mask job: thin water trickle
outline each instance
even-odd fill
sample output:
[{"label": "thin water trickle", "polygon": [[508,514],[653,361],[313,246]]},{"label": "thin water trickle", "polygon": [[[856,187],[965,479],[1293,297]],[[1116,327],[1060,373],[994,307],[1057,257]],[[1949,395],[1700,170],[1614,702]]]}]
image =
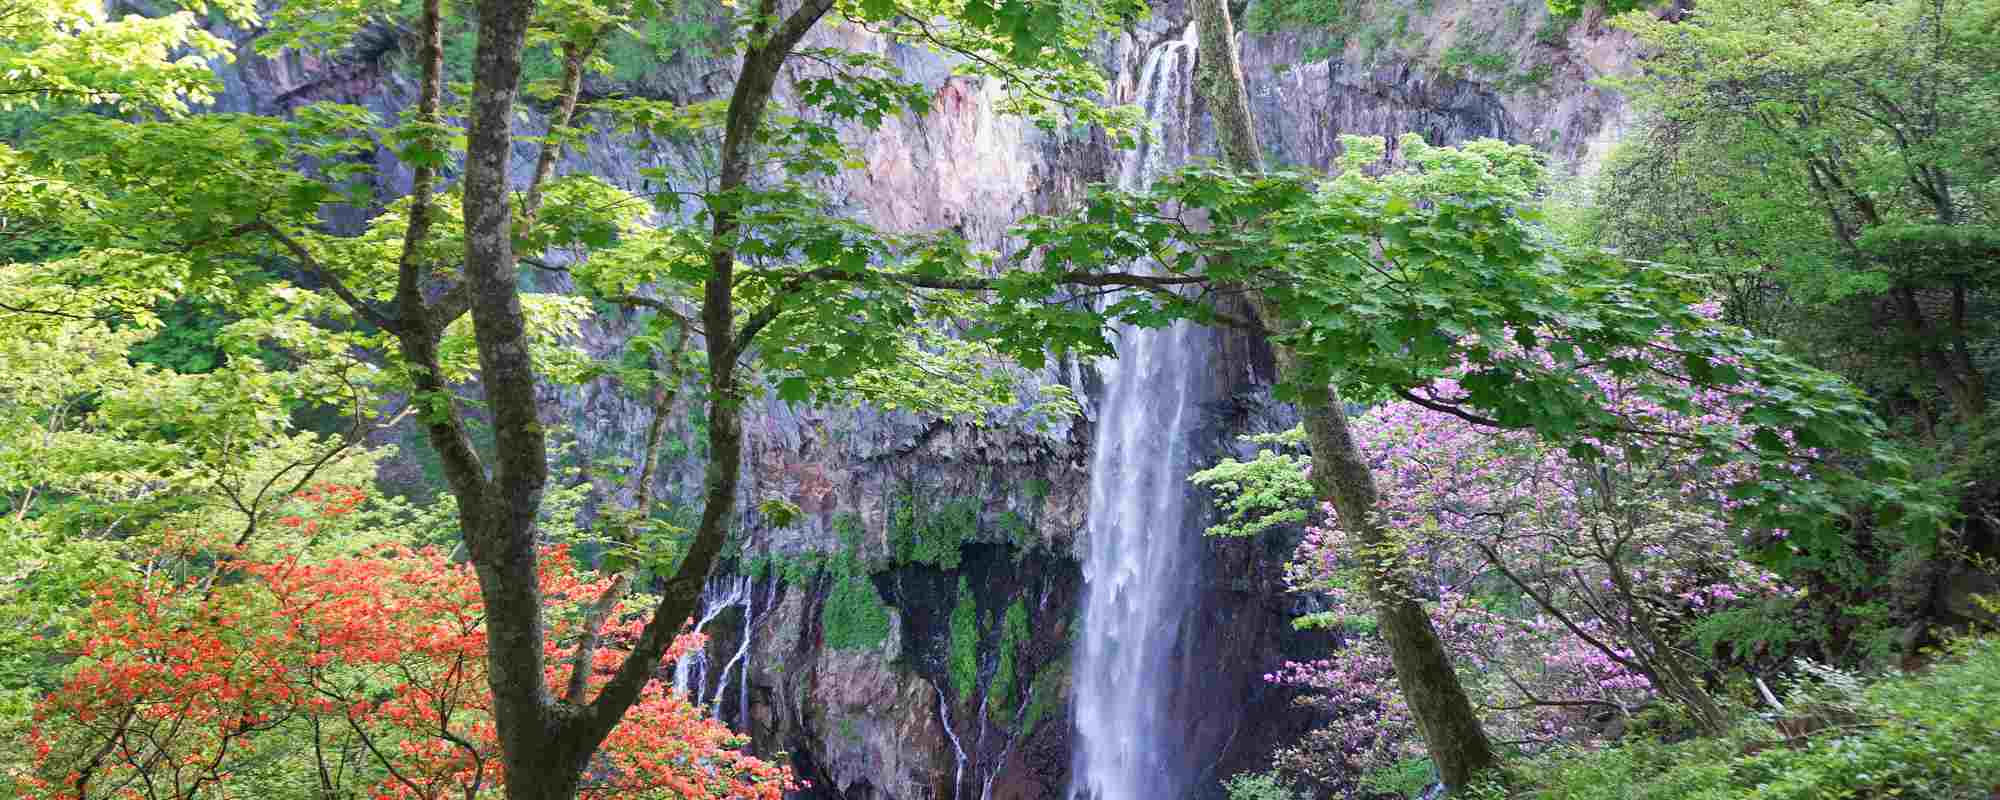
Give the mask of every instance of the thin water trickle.
[{"label": "thin water trickle", "polygon": [[[1092,464],[1083,636],[1076,655],[1074,697],[1077,736],[1070,793],[1072,800],[1175,800],[1186,794],[1185,721],[1172,719],[1170,700],[1177,678],[1172,655],[1195,594],[1199,537],[1184,520],[1188,459],[1185,447],[1196,414],[1190,409],[1199,329],[1184,322],[1162,329],[1124,328],[1119,337],[1118,358],[1099,364],[1107,386],[1099,408]],[[1144,60],[1136,99],[1154,127],[1137,148],[1122,155],[1120,188],[1138,190],[1187,160],[1196,31],[1190,26],[1183,37],[1156,45]]]}]

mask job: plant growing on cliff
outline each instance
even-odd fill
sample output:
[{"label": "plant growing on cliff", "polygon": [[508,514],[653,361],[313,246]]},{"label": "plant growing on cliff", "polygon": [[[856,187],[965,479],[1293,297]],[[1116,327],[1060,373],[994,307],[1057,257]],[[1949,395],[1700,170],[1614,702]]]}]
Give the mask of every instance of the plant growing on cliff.
[{"label": "plant growing on cliff", "polygon": [[890,634],[891,616],[888,608],[866,573],[850,567],[833,570],[829,578],[833,586],[825,598],[821,617],[825,642],[828,647],[837,650],[869,650],[881,647]]},{"label": "plant growing on cliff", "polygon": [[935,503],[918,499],[914,493],[902,493],[896,499],[888,533],[890,545],[898,560],[904,563],[921,564],[948,571],[957,569],[960,562],[962,546],[977,534],[979,505],[977,500],[970,498],[954,498]]},{"label": "plant growing on cliff", "polygon": [[1003,725],[1011,725],[1014,716],[1017,669],[1021,656],[1019,650],[1031,637],[1024,600],[1018,599],[1009,604],[1003,616],[994,675],[988,687],[989,706],[993,717]]},{"label": "plant growing on cliff", "polygon": [[980,631],[978,626],[976,602],[966,577],[961,576],[958,583],[957,598],[949,620],[947,651],[947,674],[961,704],[967,703],[978,689]]}]

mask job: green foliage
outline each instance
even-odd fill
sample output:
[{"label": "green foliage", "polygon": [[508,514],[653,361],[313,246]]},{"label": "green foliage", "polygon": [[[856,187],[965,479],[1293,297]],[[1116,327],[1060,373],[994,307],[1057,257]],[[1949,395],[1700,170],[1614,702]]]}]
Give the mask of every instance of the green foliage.
[{"label": "green foliage", "polygon": [[0,791],[4,791],[17,768],[25,768],[32,756],[26,745],[33,703],[60,683],[71,657],[62,646],[64,634],[88,624],[80,610],[91,599],[90,588],[99,581],[133,572],[133,565],[122,559],[117,544],[80,537],[51,535],[38,525],[15,523],[9,516],[0,516]]},{"label": "green foliage", "polygon": [[86,0],[5,0],[0,3],[0,17],[7,20],[6,36],[0,44],[0,109],[31,105],[77,108],[101,104],[122,111],[157,110],[173,114],[186,113],[192,105],[211,101],[218,84],[210,65],[229,61],[230,43],[206,30],[198,13],[212,5],[234,23],[252,23],[258,19],[255,4],[235,0],[206,4],[192,3],[154,15],[129,14],[113,20],[104,5]]},{"label": "green foliage", "polygon": [[961,576],[958,583],[957,602],[950,617],[947,665],[950,680],[961,703],[969,702],[977,688],[979,664],[978,646],[980,637],[977,620],[976,602],[966,577]]},{"label": "green foliage", "polygon": [[1447,72],[1481,74],[1497,74],[1505,72],[1511,64],[1512,58],[1508,53],[1495,50],[1487,50],[1479,43],[1472,41],[1459,41],[1448,48],[1441,59],[1441,65]]},{"label": "green foliage", "polygon": [[1436,769],[1430,758],[1406,758],[1386,767],[1369,771],[1361,776],[1360,784],[1370,791],[1382,795],[1413,800],[1420,797],[1435,781]]},{"label": "green foliage", "polygon": [[906,559],[913,562],[927,564],[946,570],[955,569],[959,562],[961,545],[977,534],[978,501],[966,498],[955,498],[945,502],[917,530]]},{"label": "green foliage", "polygon": [[1292,29],[1332,29],[1344,19],[1345,4],[1336,0],[1274,0],[1251,4],[1242,20],[1244,28],[1252,33],[1267,34]]},{"label": "green foliage", "polygon": [[1035,477],[1025,482],[1024,487],[1027,497],[1033,504],[1040,504],[1049,494],[1052,488],[1051,482],[1045,478]]},{"label": "green foliage", "polygon": [[1013,558],[1017,564],[1023,560],[1037,543],[1036,531],[1032,523],[1018,512],[1010,509],[1002,514],[997,523],[998,531],[1014,550]]},{"label": "green foliage", "polygon": [[1586,8],[1601,8],[1608,17],[1649,6],[1650,0],[1545,0],[1548,10],[1552,17],[1567,21],[1572,21],[1578,18]]},{"label": "green foliage", "polygon": [[892,495],[887,535],[893,558],[900,563],[925,565],[948,571],[959,567],[961,546],[978,535],[979,501],[971,498],[953,498],[934,505],[930,499],[922,498],[912,489],[902,489]]},{"label": "green foliage", "polygon": [[1016,668],[1019,650],[1031,637],[1024,601],[1018,598],[1006,609],[1001,625],[1001,632],[996,668],[987,693],[990,708],[996,720],[1004,726],[1011,724],[1015,704]]},{"label": "green foliage", "polygon": [[784,499],[773,497],[758,503],[757,510],[774,529],[781,529],[790,527],[800,519],[802,511],[796,504]]},{"label": "green foliage", "polygon": [[[1913,530],[1934,532],[1944,513],[1928,486],[1912,481],[1907,460],[1881,441],[1882,426],[1850,384],[1801,362],[1772,342],[1708,320],[1691,306],[1702,297],[1685,274],[1558,241],[1538,225],[1543,168],[1532,150],[1490,140],[1441,149],[1407,135],[1396,144],[1407,169],[1379,172],[1388,147],[1383,140],[1347,136],[1340,174],[1330,179],[1286,172],[1249,176],[1199,167],[1161,180],[1146,194],[1098,192],[1070,217],[1024,225],[1023,234],[1046,271],[1148,254],[1175,275],[1191,274],[1260,291],[1273,312],[1290,318],[1297,332],[1283,341],[1298,353],[1300,371],[1279,393],[1330,382],[1356,403],[1399,394],[1460,411],[1497,427],[1528,429],[1579,454],[1595,453],[1607,441],[1691,449],[1693,457],[1709,466],[1738,460],[1754,478],[1730,488],[1748,525],[1788,528],[1792,537],[1767,555],[1775,562],[1836,547],[1850,504],[1874,506]],[[1709,428],[1665,439],[1647,434],[1650,421],[1607,407],[1583,365],[1635,386],[1636,397],[1674,414],[1691,414],[1699,392],[1727,390],[1735,412],[1755,429],[1751,448],[1730,432]],[[1179,315],[1203,320],[1212,310],[1186,306],[1171,296],[1126,297],[1106,308],[1108,317],[1154,326]],[[1822,469],[1799,475],[1812,449],[1853,453],[1859,470]],[[1175,208],[1209,208],[1213,231],[1195,232],[1174,226]],[[1430,388],[1436,376],[1457,370],[1464,376],[1449,391]],[[1678,366],[1663,376],[1653,369],[1654,352]]]},{"label": "green foliage", "polygon": [[882,600],[872,581],[865,575],[847,573],[839,569],[832,578],[833,586],[824,603],[821,618],[826,646],[835,650],[869,650],[881,647],[889,637],[891,621],[890,610]]},{"label": "green foliage", "polygon": [[[1596,752],[1562,751],[1512,769],[1522,790],[1515,796],[1537,800],[1683,800],[1687,798],[1743,798],[1747,800],[1819,800],[1823,798],[1900,797],[1983,799],[2000,780],[2000,730],[1991,723],[2000,713],[2000,642],[1981,640],[1964,644],[1958,656],[1924,674],[1884,678],[1843,700],[1810,723],[1816,730],[1784,742],[1768,724],[1747,724],[1731,737],[1666,744],[1640,739]],[[1805,717],[1815,717],[1820,706],[1809,696],[1790,702]]]},{"label": "green foliage", "polygon": [[1553,76],[1553,67],[1547,63],[1537,63],[1524,72],[1509,76],[1501,81],[1500,85],[1503,91],[1516,92],[1532,90],[1544,88]]},{"label": "green foliage", "polygon": [[1241,20],[1243,29],[1251,33],[1265,35],[1291,31],[1302,31],[1326,35],[1326,43],[1310,47],[1304,55],[1307,61],[1335,57],[1356,34],[1362,14],[1352,0],[1270,0],[1251,3]]},{"label": "green foliage", "polygon": [[1022,719],[1020,734],[1024,738],[1032,734],[1041,721],[1058,716],[1061,712],[1060,705],[1064,697],[1070,659],[1060,657],[1049,660],[1036,674],[1029,688],[1029,702]]},{"label": "green foliage", "polygon": [[708,20],[684,12],[671,18],[648,18],[627,30],[621,29],[605,43],[604,59],[609,65],[611,78],[622,82],[635,81],[648,75],[660,66],[686,54],[697,54],[718,44],[718,36],[714,25]]},{"label": "green foliage", "polygon": [[814,588],[824,585],[827,594],[819,612],[825,646],[840,651],[871,650],[881,647],[890,637],[894,617],[870,577],[870,565],[862,559],[863,531],[860,517],[851,513],[841,513],[834,518],[832,526],[840,545],[834,552],[814,551],[779,553],[761,552],[747,559],[741,568],[744,574],[759,578],[769,575],[792,586]]},{"label": "green foliage", "polygon": [[[1971,156],[2000,134],[1992,75],[2000,74],[2000,7],[1988,0],[1832,2],[1795,6],[1760,0],[1724,0],[1675,25],[1637,12],[1616,20],[1657,52],[1644,73],[1618,83],[1643,113],[1641,126],[1605,172],[1597,191],[1606,241],[1631,254],[1680,265],[1699,274],[1724,297],[1732,320],[1781,337],[1885,397],[1956,412],[1963,424],[1985,406],[1983,365],[1953,360],[1949,353],[1979,351],[1995,334],[1989,315],[1945,313],[1950,297],[1991,291],[2000,206],[2000,162]],[[1927,295],[1938,298],[1936,309],[1908,301]]]},{"label": "green foliage", "polygon": [[841,512],[834,516],[831,523],[831,528],[843,552],[857,555],[863,552],[865,531],[864,521],[858,514],[851,512]]},{"label": "green foliage", "polygon": [[[1309,518],[1305,507],[1315,493],[1307,477],[1310,460],[1307,456],[1262,449],[1249,463],[1226,458],[1214,466],[1190,475],[1190,481],[1217,493],[1222,519],[1207,530],[1208,535],[1250,536],[1275,528],[1303,523]],[[1275,444],[1303,449],[1304,430],[1296,427],[1284,433],[1246,436],[1245,441],[1263,444]]]},{"label": "green foliage", "polygon": [[825,569],[831,560],[826,554],[814,550],[801,553],[758,553],[747,559],[743,567],[744,573],[757,578],[774,576],[782,582],[795,586],[807,586]]},{"label": "green foliage", "polygon": [[1798,602],[1796,598],[1787,596],[1766,599],[1751,605],[1721,610],[1702,616],[1695,624],[1693,631],[1701,653],[1728,652],[1733,659],[1745,661],[1761,650],[1776,652],[1789,652],[1791,646],[1806,638],[1808,632],[1796,623],[1792,613]]},{"label": "green foliage", "polygon": [[226,321],[211,309],[204,309],[193,303],[177,302],[160,312],[162,326],[154,337],[134,346],[131,352],[134,360],[153,364],[180,373],[206,373],[221,365],[226,355],[215,342]]},{"label": "green foliage", "polygon": [[1262,773],[1239,773],[1223,782],[1223,787],[1229,800],[1298,800],[1301,794],[1282,781],[1280,777],[1272,771]]}]

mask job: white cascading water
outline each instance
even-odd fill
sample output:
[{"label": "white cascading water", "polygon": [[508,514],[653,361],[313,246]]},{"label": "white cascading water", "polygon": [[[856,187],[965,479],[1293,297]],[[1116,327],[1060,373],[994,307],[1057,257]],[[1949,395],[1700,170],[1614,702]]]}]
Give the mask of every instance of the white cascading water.
[{"label": "white cascading water", "polygon": [[[691,632],[700,635],[705,627],[730,608],[741,606],[745,609],[745,632],[742,647],[725,665],[715,684],[715,711],[719,716],[721,696],[727,687],[730,670],[747,651],[752,608],[753,580],[747,576],[719,575],[711,578],[704,586],[701,598],[701,610]],[[673,686],[696,706],[702,705],[707,694],[706,674],[710,665],[706,648],[698,648],[675,663]]]},{"label": "white cascading water", "polygon": [[[1082,635],[1074,666],[1075,745],[1070,795],[1073,800],[1178,800],[1187,792],[1182,720],[1172,719],[1169,702],[1176,680],[1172,655],[1196,590],[1199,538],[1183,518],[1189,468],[1185,445],[1195,413],[1189,408],[1201,330],[1183,322],[1164,329],[1123,328],[1116,358],[1099,365],[1107,385],[1098,412],[1092,464]],[[1123,154],[1120,187],[1129,190],[1145,189],[1158,174],[1186,163],[1196,33],[1191,25],[1182,38],[1161,43],[1147,54],[1134,98],[1155,127],[1135,150]]]}]

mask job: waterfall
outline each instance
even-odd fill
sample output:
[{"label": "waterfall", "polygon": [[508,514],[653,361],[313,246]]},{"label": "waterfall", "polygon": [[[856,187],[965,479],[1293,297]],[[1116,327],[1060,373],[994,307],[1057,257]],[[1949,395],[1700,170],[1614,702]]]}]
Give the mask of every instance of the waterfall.
[{"label": "waterfall", "polygon": [[[722,704],[727,694],[731,672],[747,658],[751,646],[755,619],[755,582],[748,577],[740,578],[747,587],[743,594],[742,603],[744,619],[740,644],[717,677],[715,694],[711,701],[712,707],[711,715],[720,720],[722,712]],[[739,703],[739,713],[743,718],[742,723],[747,730],[747,687],[749,668],[746,663],[740,674],[742,682],[742,699]]]},{"label": "waterfall", "polygon": [[[712,577],[705,585],[701,597],[701,610],[691,632],[699,635],[706,626],[730,608],[745,605],[746,627],[745,642],[739,653],[726,664],[716,687],[718,713],[720,708],[720,695],[726,687],[729,667],[734,665],[747,649],[748,639],[747,619],[750,612],[748,606],[752,585],[751,579],[746,576],[720,575]],[[707,694],[706,673],[710,664],[705,647],[695,650],[677,661],[674,666],[673,688],[688,698],[690,703],[698,707],[702,705]]]},{"label": "waterfall", "polygon": [[[1073,800],[1178,800],[1185,795],[1191,772],[1183,740],[1187,720],[1174,718],[1172,698],[1178,681],[1173,654],[1197,589],[1200,537],[1184,519],[1191,398],[1205,334],[1186,322],[1162,329],[1126,328],[1119,333],[1118,358],[1100,363],[1106,386],[1098,411],[1091,477],[1083,636],[1075,658],[1074,708],[1077,737],[1070,794]],[[1147,55],[1135,92],[1153,127],[1136,149],[1122,154],[1120,188],[1144,190],[1157,175],[1186,163],[1196,31],[1191,24],[1183,37],[1156,45]]]}]

